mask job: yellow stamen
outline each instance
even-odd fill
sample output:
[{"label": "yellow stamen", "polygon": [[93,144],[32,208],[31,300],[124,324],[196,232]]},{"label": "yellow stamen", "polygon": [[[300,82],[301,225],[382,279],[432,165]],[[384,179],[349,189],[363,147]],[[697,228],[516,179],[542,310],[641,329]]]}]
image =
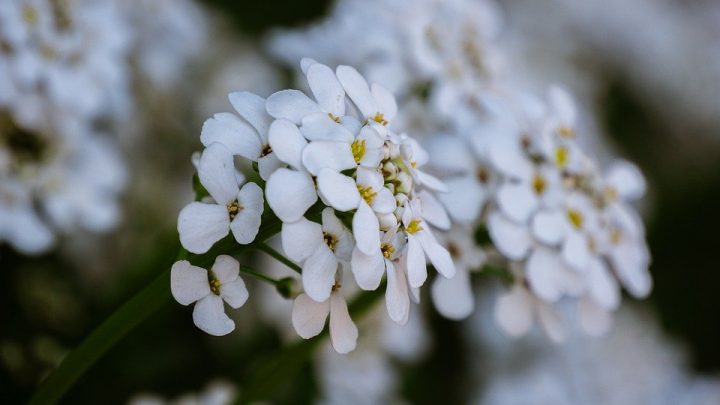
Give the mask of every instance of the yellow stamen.
[{"label": "yellow stamen", "polygon": [[622,232],[618,229],[612,229],[611,233],[610,234],[610,241],[614,244],[619,244],[622,239]]},{"label": "yellow stamen", "polygon": [[424,229],[420,224],[420,220],[414,219],[407,225],[406,230],[409,234],[414,234]]},{"label": "yellow stamen", "polygon": [[542,195],[546,189],[547,185],[547,183],[545,179],[540,175],[539,174],[535,174],[533,178],[533,180],[532,185],[534,190],[537,195]]},{"label": "yellow stamen", "polygon": [[558,128],[557,129],[557,133],[561,138],[570,139],[574,138],[575,136],[575,131],[572,127],[566,126],[562,126]]},{"label": "yellow stamen", "polygon": [[384,126],[388,125],[388,121],[386,119],[385,121],[384,114],[379,112],[372,118],[372,119],[378,123],[379,123]]},{"label": "yellow stamen", "polygon": [[359,164],[364,157],[366,152],[366,140],[362,140],[356,139],[351,145],[352,152],[355,162]]},{"label": "yellow stamen", "polygon": [[578,211],[573,209],[568,209],[567,214],[569,220],[573,226],[577,229],[581,229],[583,224],[583,218],[582,214]]},{"label": "yellow stamen", "polygon": [[332,113],[328,113],[328,116],[334,121],[339,124],[341,122],[340,117],[337,116]]},{"label": "yellow stamen", "polygon": [[234,220],[235,217],[238,213],[243,207],[239,205],[238,201],[236,200],[232,202],[227,204],[226,207],[229,215],[230,221]]},{"label": "yellow stamen", "polygon": [[412,168],[416,168],[417,166],[417,162],[415,161],[410,161],[410,164]]},{"label": "yellow stamen", "polygon": [[395,252],[395,248],[392,244],[384,243],[382,244],[381,245],[381,251],[384,257],[389,259],[394,253]]},{"label": "yellow stamen", "polygon": [[376,197],[377,193],[373,191],[372,187],[364,185],[358,184],[357,187],[360,194],[362,198],[366,201],[368,205],[372,205],[373,202],[375,197]]},{"label": "yellow stamen", "polygon": [[331,251],[335,251],[337,244],[338,241],[336,237],[332,234],[324,232],[324,234],[323,232],[324,241]]},{"label": "yellow stamen", "polygon": [[568,162],[569,152],[567,148],[561,146],[561,147],[556,148],[555,153],[555,161],[557,166],[561,168],[564,168],[567,164]]},{"label": "yellow stamen", "polygon": [[27,5],[23,7],[22,14],[23,18],[28,25],[34,25],[37,23],[38,19],[38,13],[37,11],[34,7]]},{"label": "yellow stamen", "polygon": [[220,288],[221,284],[219,280],[212,275],[209,277],[211,277],[209,281],[209,285],[212,293],[216,295],[220,295]]}]

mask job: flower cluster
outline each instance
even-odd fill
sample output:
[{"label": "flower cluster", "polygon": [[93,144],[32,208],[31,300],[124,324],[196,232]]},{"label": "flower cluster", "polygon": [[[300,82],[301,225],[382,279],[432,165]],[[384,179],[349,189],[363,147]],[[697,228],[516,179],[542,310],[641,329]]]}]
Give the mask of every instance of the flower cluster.
[{"label": "flower cluster", "polygon": [[[349,315],[343,292],[343,269],[350,273],[361,290],[379,289],[385,276],[387,310],[391,319],[403,325],[408,320],[411,300],[419,300],[418,290],[427,281],[427,261],[445,278],[452,278],[456,271],[450,253],[435,238],[432,227],[448,229],[450,218],[432,192],[445,192],[444,183],[421,169],[429,157],[413,138],[390,129],[398,107],[390,92],[378,84],[369,85],[353,67],[340,66],[335,70],[309,59],[303,59],[302,64],[313,98],[297,90],[284,90],[273,94],[265,100],[251,93],[231,93],[229,99],[238,114],[220,113],[205,121],[200,138],[205,147],[197,162],[198,178],[210,196],[184,207],[179,216],[178,227],[181,243],[190,253],[203,254],[230,232],[238,244],[253,244],[263,217],[263,191],[272,212],[282,223],[280,235],[284,253],[302,269],[302,293],[296,297],[293,312],[293,325],[302,337],[308,338],[321,333],[329,313],[332,342],[338,352],[347,352],[355,349],[357,330]],[[214,334],[227,334],[233,328],[207,322],[210,319],[223,319],[222,305],[215,305],[215,317],[193,317],[200,328]],[[253,162],[261,178],[249,183],[233,164],[236,156]],[[185,299],[184,271],[173,269],[173,293],[180,303],[187,304],[200,298]],[[222,296],[222,290],[209,288],[215,295]],[[220,278],[211,277],[203,282],[211,284]],[[190,268],[186,261],[175,265]]]}]

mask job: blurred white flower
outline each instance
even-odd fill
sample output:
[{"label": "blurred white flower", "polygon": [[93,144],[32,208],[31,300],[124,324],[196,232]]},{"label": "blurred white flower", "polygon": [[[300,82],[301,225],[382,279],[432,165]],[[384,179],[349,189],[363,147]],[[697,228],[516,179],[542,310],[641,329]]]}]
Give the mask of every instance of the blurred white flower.
[{"label": "blurred white flower", "polygon": [[233,331],[236,324],[225,314],[223,301],[235,309],[240,308],[247,300],[249,295],[243,280],[239,276],[239,264],[232,256],[220,255],[216,259],[209,272],[205,269],[192,265],[186,260],[176,262],[171,268],[171,292],[176,301],[182,305],[188,305],[194,302],[193,319],[195,325],[206,333],[217,336],[225,335]]},{"label": "blurred white flower", "polygon": [[232,156],[227,148],[219,143],[213,143],[203,152],[198,165],[198,176],[202,185],[206,188],[212,198],[212,202],[192,202],[181,211],[178,218],[178,230],[183,247],[193,253],[206,253],[213,244],[223,238],[231,231],[239,244],[249,244],[254,240],[260,226],[263,209],[263,191],[257,184],[250,182],[240,186],[245,180],[243,175],[235,169]]}]

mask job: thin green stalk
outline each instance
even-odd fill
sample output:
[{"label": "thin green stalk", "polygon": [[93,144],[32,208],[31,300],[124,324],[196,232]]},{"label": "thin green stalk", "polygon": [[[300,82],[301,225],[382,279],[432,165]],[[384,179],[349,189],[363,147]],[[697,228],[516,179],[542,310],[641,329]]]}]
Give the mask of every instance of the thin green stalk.
[{"label": "thin green stalk", "polygon": [[250,275],[263,281],[265,281],[272,284],[276,286],[280,284],[282,280],[278,280],[262,274],[246,266],[240,266],[240,271],[246,274]]},{"label": "thin green stalk", "polygon": [[264,242],[257,245],[258,249],[262,251],[284,264],[291,269],[300,274],[302,273],[302,269],[297,265],[283,255],[279,252]]}]

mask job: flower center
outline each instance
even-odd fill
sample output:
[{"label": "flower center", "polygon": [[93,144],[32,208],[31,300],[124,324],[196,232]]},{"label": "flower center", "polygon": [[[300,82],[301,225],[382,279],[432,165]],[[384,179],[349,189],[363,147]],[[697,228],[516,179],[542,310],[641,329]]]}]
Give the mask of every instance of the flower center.
[{"label": "flower center", "polygon": [[386,243],[382,243],[381,246],[381,251],[384,257],[389,259],[394,253],[395,252],[395,248],[392,244]]},{"label": "flower center", "polygon": [[405,230],[410,234],[414,234],[424,229],[420,224],[420,220],[416,219],[413,219],[408,225]]},{"label": "flower center", "polygon": [[351,145],[352,152],[355,162],[359,164],[365,155],[366,151],[366,140],[359,140],[355,139]]},{"label": "flower center", "polygon": [[489,170],[485,167],[480,167],[476,172],[476,176],[480,183],[485,184],[489,181],[490,175]]},{"label": "flower center", "polygon": [[265,145],[264,144],[261,150],[260,157],[264,157],[272,153],[272,147],[268,144]]},{"label": "flower center", "polygon": [[622,233],[619,229],[615,228],[611,230],[610,235],[610,241],[615,245],[619,244],[622,239]]},{"label": "flower center", "polygon": [[37,10],[33,7],[28,5],[25,5],[22,10],[22,16],[24,20],[28,25],[33,26],[37,23],[38,19],[38,14]]},{"label": "flower center", "polygon": [[574,138],[575,136],[575,131],[572,127],[566,126],[561,126],[557,128],[557,133],[561,138],[570,139]]},{"label": "flower center", "polygon": [[547,183],[545,179],[540,175],[539,174],[535,174],[533,178],[532,185],[532,186],[534,190],[537,195],[542,195],[545,191],[547,187]]},{"label": "flower center", "polygon": [[339,124],[341,123],[340,117],[337,116],[332,113],[328,113],[328,117],[334,121]]},{"label": "flower center", "polygon": [[577,229],[581,229],[583,224],[583,216],[579,211],[572,209],[567,210],[567,215],[568,219],[573,226]]},{"label": "flower center", "polygon": [[366,201],[368,205],[372,205],[374,199],[377,194],[377,192],[373,191],[372,187],[364,185],[358,184],[357,187],[360,194],[362,198]]},{"label": "flower center", "polygon": [[563,168],[567,165],[568,161],[568,156],[569,152],[567,148],[563,147],[558,147],[555,151],[555,161],[557,166],[561,168]]},{"label": "flower center", "polygon": [[325,244],[330,248],[330,250],[334,252],[338,241],[335,235],[325,232],[323,232],[323,236]]},{"label": "flower center", "polygon": [[458,247],[456,243],[450,242],[447,245],[447,249],[449,254],[453,257],[456,258],[460,256],[461,252],[460,248]]},{"label": "flower center", "polygon": [[40,162],[47,153],[50,146],[44,138],[35,133],[26,131],[17,126],[7,115],[3,114],[0,117],[0,145],[4,145],[10,152],[12,157],[19,162]]},{"label": "flower center", "polygon": [[208,274],[208,282],[212,293],[219,296],[220,294],[220,290],[221,284],[220,282],[212,272],[213,271],[209,271]]},{"label": "flower center", "polygon": [[229,215],[230,221],[234,220],[235,217],[243,208],[236,199],[234,202],[228,203],[226,207]]},{"label": "flower center", "polygon": [[384,126],[386,126],[388,125],[388,121],[386,119],[385,121],[384,114],[379,112],[371,119]]}]

